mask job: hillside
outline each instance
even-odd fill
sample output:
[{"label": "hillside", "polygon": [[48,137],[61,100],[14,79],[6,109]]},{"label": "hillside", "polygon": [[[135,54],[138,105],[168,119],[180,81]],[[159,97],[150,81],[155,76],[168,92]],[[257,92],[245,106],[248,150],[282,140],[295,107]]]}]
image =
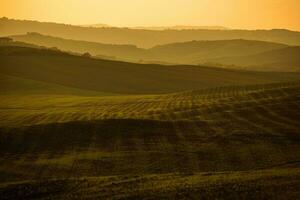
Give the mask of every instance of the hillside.
[{"label": "hillside", "polygon": [[222,64],[228,67],[228,65],[234,68],[238,68],[239,66],[244,69],[252,70],[273,71],[300,71],[300,46],[294,47],[289,47],[281,49],[273,50],[265,52],[258,54],[248,56],[234,57],[223,58],[212,60],[214,62],[218,65]]},{"label": "hillside", "polygon": [[4,18],[0,18],[0,36],[15,35],[24,34],[28,32],[37,32],[43,34],[70,39],[112,44],[130,44],[145,48],[150,48],[155,46],[164,44],[197,40],[230,40],[235,39],[258,40],[280,43],[291,45],[300,45],[300,34],[299,32],[284,30],[257,30],[253,31],[249,30],[165,30],[161,31],[145,30],[140,30],[124,28],[94,28],[52,23],[23,20],[16,20]]},{"label": "hillside", "polygon": [[[81,56],[62,51],[56,48],[50,48],[19,42],[8,41],[0,43],[0,199],[176,199],[226,199],[296,199],[300,194],[300,131],[300,73],[260,72],[217,68],[200,66],[144,64],[107,60],[95,59],[87,55]],[[267,48],[281,48],[256,55],[266,55],[272,51],[279,61],[283,56],[291,60],[297,57],[296,47],[282,47],[278,44],[251,41],[254,50]],[[235,40],[235,47],[240,48],[249,41]],[[242,54],[253,51],[248,47]],[[70,41],[70,46],[75,45],[75,41]],[[225,51],[229,54],[238,52]]]},{"label": "hillside", "polygon": [[69,87],[53,83],[46,82],[40,81],[35,81],[30,79],[20,78],[18,77],[1,74],[0,75],[0,95],[21,95],[19,94],[26,95],[38,95],[36,94],[43,95],[83,95],[87,96],[102,95],[114,95],[116,94],[108,93],[97,92],[95,91],[83,90],[76,88]]},{"label": "hillside", "polygon": [[114,176],[81,178],[67,179],[58,179],[31,181],[2,184],[0,187],[0,195],[6,199],[16,199],[23,198],[30,199],[38,197],[41,199],[46,199],[50,196],[54,199],[123,199],[127,200],[136,199],[147,199],[151,200],[164,199],[176,199],[183,200],[192,198],[205,200],[216,199],[230,200],[249,199],[272,199],[276,200],[289,199],[297,199],[299,195],[299,169],[296,167],[284,167],[272,169],[252,171],[236,172],[205,173],[185,174],[166,174]]},{"label": "hillside", "polygon": [[12,46],[0,46],[0,73],[21,78],[57,84],[64,86],[86,90],[91,90],[106,93],[133,94],[154,94],[175,92],[193,89],[231,85],[267,83],[273,82],[299,80],[299,74],[289,73],[268,73],[230,70],[215,68],[195,66],[166,66],[150,64],[146,65],[122,62],[93,59],[85,57],[71,55],[64,52],[48,49],[42,49]]},{"label": "hillside", "polygon": [[[189,42],[177,43],[170,44],[158,46],[150,49],[150,52],[155,55],[157,59],[167,62],[173,62],[193,64],[197,64],[205,62],[212,59],[225,57],[242,56],[250,55],[283,48],[288,46],[282,44],[250,40],[242,40],[239,39],[235,40],[230,40],[208,41],[193,41]],[[259,60],[256,61],[259,62]]]},{"label": "hillside", "polygon": [[[206,122],[202,125],[208,125],[216,120],[214,117],[221,117],[222,125],[222,129],[215,131],[220,131],[229,134],[233,131],[226,132],[224,129],[226,124],[230,130],[231,123],[223,123],[231,118],[226,119],[226,117],[236,117],[231,115],[232,109],[240,115],[248,113],[247,117],[253,117],[253,121],[257,116],[256,109],[260,111],[270,112],[270,117],[275,114],[256,104],[263,103],[265,107],[269,106],[280,109],[280,101],[287,100],[287,104],[289,103],[288,99],[290,95],[285,96],[284,93],[290,93],[294,103],[298,102],[298,92],[299,86],[298,82],[285,83],[287,82],[262,85],[231,86],[188,91],[184,92],[161,95],[148,95],[88,96],[60,95],[51,96],[51,92],[45,95],[38,93],[28,96],[21,93],[14,93],[14,95],[4,95],[0,101],[1,105],[3,105],[0,126],[18,126],[44,124],[49,124],[58,122],[63,123],[77,121],[86,121],[89,123],[97,123],[96,120],[117,119],[121,119],[119,123],[122,123],[122,119],[133,119],[128,121],[134,126],[136,120],[142,120],[146,124],[155,124],[159,122],[147,120],[198,120]],[[298,114],[297,109],[289,114],[294,115],[296,124]],[[282,113],[282,121],[284,117],[287,113]],[[114,123],[109,120],[102,123]],[[52,101],[42,101],[48,98]],[[222,112],[222,116],[219,116],[218,112]],[[283,123],[280,128],[285,128]],[[193,122],[185,121],[188,124]],[[248,105],[244,109],[243,105]],[[264,119],[260,123],[264,124]],[[165,124],[157,124],[160,126]],[[252,114],[251,109],[254,109]]]},{"label": "hillside", "polygon": [[288,47],[287,45],[260,41],[242,40],[231,40],[209,41],[195,41],[180,43],[176,43],[158,46],[148,49],[137,48],[136,46],[128,45],[113,45],[90,42],[71,40],[43,35],[36,33],[28,33],[25,35],[21,35],[11,36],[14,40],[48,47],[56,47],[65,51],[70,51],[82,53],[88,52],[96,56],[98,55],[107,56],[115,59],[132,61],[137,62],[143,61],[148,62],[154,61],[158,62],[190,64],[199,64],[215,58],[219,58],[237,56],[243,56],[261,53],[267,51]]},{"label": "hillside", "polygon": [[[112,59],[127,60],[135,61],[136,62],[142,59],[147,59],[149,52],[145,49],[139,48],[133,45],[121,45],[107,44],[92,42],[72,40],[55,37],[43,35],[38,33],[28,33],[24,35],[20,35],[10,36],[12,38],[16,41],[20,41],[28,43],[33,44],[39,45],[51,48],[52,47],[56,47],[60,49],[65,51],[69,51],[81,53],[89,52],[91,54],[95,56],[106,56],[112,58]],[[149,57],[150,61],[151,59],[150,55]]]},{"label": "hillside", "polygon": [[0,37],[0,46],[15,46],[22,47],[37,48],[45,48],[43,47],[42,47],[36,44],[30,43],[19,41],[15,41],[10,37]]},{"label": "hillside", "polygon": [[0,129],[0,173],[1,177],[0,194],[4,199],[31,198],[58,198],[62,199],[83,198],[94,198],[139,199],[143,198],[156,199],[173,199],[200,198],[204,193],[206,198],[245,199],[269,198],[276,199],[293,199],[299,195],[299,161],[300,151],[299,120],[300,87],[299,82],[215,88],[162,95],[151,95],[103,97],[23,95],[13,96],[1,96]]}]

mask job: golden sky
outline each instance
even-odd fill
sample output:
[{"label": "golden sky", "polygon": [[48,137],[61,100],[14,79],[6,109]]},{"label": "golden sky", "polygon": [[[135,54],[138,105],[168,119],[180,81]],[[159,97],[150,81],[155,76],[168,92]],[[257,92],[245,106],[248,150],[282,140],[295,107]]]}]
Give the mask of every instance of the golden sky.
[{"label": "golden sky", "polygon": [[116,26],[159,26],[182,25],[218,25],[232,28],[255,29],[285,28],[300,31],[300,0],[0,0],[0,17],[4,16],[17,19],[26,19],[73,24],[88,24],[103,23]]}]

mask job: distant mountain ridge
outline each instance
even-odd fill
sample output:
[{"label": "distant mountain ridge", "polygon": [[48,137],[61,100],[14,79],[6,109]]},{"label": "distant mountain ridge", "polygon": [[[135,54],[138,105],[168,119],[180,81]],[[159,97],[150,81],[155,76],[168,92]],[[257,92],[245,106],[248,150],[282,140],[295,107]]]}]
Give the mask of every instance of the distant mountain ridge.
[{"label": "distant mountain ridge", "polygon": [[16,20],[5,18],[0,18],[0,36],[15,35],[24,34],[28,32],[37,32],[44,34],[65,38],[77,40],[81,40],[111,44],[132,44],[144,48],[150,48],[158,45],[196,40],[229,40],[236,39],[257,40],[266,41],[291,45],[300,45],[300,32],[285,30],[205,30],[166,30],[160,31],[131,29],[127,28],[115,28],[111,27],[105,28],[95,28],[53,23],[23,20]]}]

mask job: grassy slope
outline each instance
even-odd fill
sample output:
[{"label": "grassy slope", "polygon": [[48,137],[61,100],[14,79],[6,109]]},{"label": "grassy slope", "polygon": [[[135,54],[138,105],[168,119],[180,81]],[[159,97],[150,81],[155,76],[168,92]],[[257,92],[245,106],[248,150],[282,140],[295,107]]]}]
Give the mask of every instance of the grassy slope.
[{"label": "grassy slope", "polygon": [[30,199],[34,198],[43,199],[124,199],[137,199],[201,199],[205,200],[216,199],[232,200],[249,199],[297,199],[299,196],[299,186],[300,172],[298,168],[288,167],[286,168],[276,168],[269,170],[265,170],[238,172],[208,173],[199,173],[191,175],[177,174],[162,174],[139,176],[128,175],[128,176],[99,177],[83,178],[67,180],[63,179],[43,181],[38,181],[4,184],[0,186],[0,193],[3,199]]},{"label": "grassy slope", "polygon": [[202,63],[210,59],[224,57],[249,55],[282,48],[287,47],[287,45],[260,41],[240,40],[201,41],[197,41],[178,43],[156,46],[150,49],[143,49],[128,45],[113,45],[81,41],[71,40],[43,35],[36,33],[29,33],[25,35],[19,35],[11,37],[15,40],[49,47],[57,47],[65,51],[70,51],[82,53],[89,52],[94,55],[102,55],[111,57],[116,59],[131,60],[136,62],[141,60],[146,61],[156,61],[172,63],[198,64],[202,62]]},{"label": "grassy slope", "polygon": [[[225,87],[162,95],[112,97],[40,96],[1,96],[0,163],[0,176],[3,183],[0,187],[1,195],[11,199],[16,198],[15,195],[45,197],[52,195],[57,198],[88,197],[98,198],[112,195],[116,198],[184,198],[191,194],[188,198],[210,197],[239,198],[243,197],[252,198],[262,197],[280,199],[284,194],[287,199],[292,199],[298,194],[299,172],[298,166],[300,155],[299,117],[300,87],[299,83],[279,83],[279,84]],[[218,171],[236,171],[219,175]],[[284,168],[290,164],[294,168]],[[273,170],[260,170],[275,167]],[[238,172],[242,170],[252,170],[247,172]]]},{"label": "grassy slope", "polygon": [[249,69],[269,71],[300,71],[300,47],[296,46],[297,47],[289,47],[265,52],[253,55],[237,57],[233,57],[223,58],[212,60],[216,63],[221,63],[225,65],[231,65],[240,66],[245,69]]},{"label": "grassy slope", "polygon": [[[16,151],[22,153],[39,152],[41,157],[37,155],[33,159],[41,160],[41,164],[45,162],[65,164],[75,159],[98,158],[113,168],[109,168],[110,173],[137,172],[150,172],[193,171],[247,169],[273,165],[290,161],[295,161],[299,155],[299,137],[298,132],[300,123],[295,119],[299,118],[298,106],[299,100],[299,85],[277,85],[243,88],[226,88],[213,91],[204,91],[170,95],[154,96],[104,97],[66,97],[28,96],[9,97],[1,96],[1,127],[30,126],[26,128],[18,128],[2,129],[2,141],[6,141],[2,148],[2,152]],[[125,163],[132,159],[136,160],[136,164],[118,166],[119,158]],[[53,159],[48,160],[42,153],[53,152]],[[161,159],[150,165],[151,157],[159,155]],[[57,135],[65,145],[58,149]],[[108,173],[105,168],[100,168],[98,173]],[[94,166],[89,162],[83,162],[82,165]],[[82,152],[73,155],[72,151]],[[287,154],[286,151],[292,151],[294,154]],[[23,152],[23,147],[29,151]],[[181,164],[181,159],[187,161]],[[91,173],[85,170],[81,173]],[[226,149],[223,155],[222,149]],[[255,150],[255,154],[251,151]]]},{"label": "grassy slope", "polygon": [[[260,73],[203,68],[198,69],[187,66],[176,66],[168,67],[156,65],[138,65],[127,63],[98,60],[73,56],[60,52],[45,49],[11,48],[4,47],[1,58],[1,71],[19,76],[1,74],[0,123],[0,196],[5,199],[31,198],[41,198],[72,199],[76,198],[155,199],[163,198],[168,199],[204,198],[251,199],[263,198],[272,199],[294,199],[299,196],[299,167],[300,149],[299,122],[300,84],[297,82],[257,85],[253,83],[281,81],[297,79],[299,74]],[[128,74],[138,71],[134,76],[128,76],[139,84],[133,84],[134,92],[143,90],[143,78],[147,77],[151,70],[162,73],[166,70],[165,75],[151,76],[170,91],[176,91],[166,85],[167,78],[183,76],[176,88],[188,80],[198,80],[203,75],[204,79],[200,87],[187,87],[196,90],[160,95],[102,96],[98,93],[65,86],[70,84],[86,89],[85,81],[97,85],[102,82],[92,82],[101,78],[107,78],[108,83],[115,83],[104,72],[108,71],[119,78],[124,78],[123,84],[129,80],[124,74]],[[236,81],[252,84],[248,86],[223,86]],[[221,87],[198,90],[197,88],[214,85],[217,80]],[[52,83],[66,79],[70,82]],[[115,88],[122,88],[119,83]],[[104,86],[98,90],[103,91]],[[231,78],[237,79],[232,82]]]},{"label": "grassy slope", "polygon": [[[210,115],[206,114],[202,116],[200,111],[208,112],[211,106],[217,105],[219,110],[223,112],[222,107],[226,110],[230,110],[230,105],[236,103],[243,100],[242,104],[249,106],[253,98],[251,95],[256,95],[255,91],[260,90],[263,86],[248,85],[250,86],[242,86],[219,88],[214,88],[188,92],[165,95],[107,96],[96,96],[50,95],[30,95],[30,96],[18,94],[12,95],[2,95],[0,102],[4,110],[3,114],[11,111],[11,114],[19,113],[16,115],[2,115],[0,124],[3,126],[14,126],[19,124],[20,125],[29,125],[60,122],[79,121],[91,121],[106,119],[124,119],[167,120],[191,120],[199,118],[209,122],[212,120]],[[264,96],[261,97],[263,101],[281,101],[284,96],[284,91],[276,90],[274,91],[270,90],[270,99],[267,92],[262,91]],[[289,89],[297,96],[297,84]],[[284,88],[284,83],[265,85],[271,88],[282,84]],[[226,103],[229,103],[228,108]],[[250,101],[249,105],[246,103]]]},{"label": "grassy slope", "polygon": [[150,52],[157,56],[157,60],[168,62],[173,62],[193,64],[197,64],[202,63],[211,59],[233,56],[242,56],[260,53],[267,51],[284,48],[288,46],[282,44],[259,41],[247,40],[235,39],[237,40],[230,40],[208,41],[193,41],[189,42],[177,43],[170,44],[157,46],[150,49]]},{"label": "grassy slope", "polygon": [[10,36],[15,40],[33,44],[40,45],[47,47],[56,47],[62,50],[75,52],[82,53],[88,52],[95,56],[106,56],[112,59],[128,60],[137,61],[144,59],[150,56],[146,49],[142,49],[137,47],[133,45],[121,45],[105,44],[93,42],[83,41],[72,40],[55,37],[43,35],[36,33],[27,33],[26,35],[22,35]]},{"label": "grassy slope", "polygon": [[137,64],[122,62],[99,60],[70,55],[66,53],[44,49],[37,49],[22,47],[4,46],[0,48],[0,73],[17,77],[39,81],[87,90],[92,90],[107,93],[134,94],[153,94],[175,92],[187,90],[228,85],[249,84],[266,83],[284,81],[290,81],[299,79],[299,74],[287,73],[267,73],[240,71],[196,66],[174,66],[148,65]]},{"label": "grassy slope", "polygon": [[96,96],[107,95],[115,95],[117,94],[108,93],[104,93],[95,91],[83,90],[75,88],[68,87],[56,84],[45,82],[39,81],[35,81],[30,79],[26,79],[8,75],[0,74],[0,95],[78,95],[91,96],[98,95]]},{"label": "grassy slope", "polygon": [[231,68],[242,68],[250,70],[281,71],[300,71],[300,63],[299,56],[300,54],[299,47],[290,47],[282,44],[259,41],[241,40],[207,41],[195,41],[163,45],[157,46],[147,50],[128,45],[111,45],[81,41],[69,40],[33,33],[25,35],[13,36],[14,40],[50,47],[57,47],[63,50],[82,53],[89,52],[95,55],[99,55],[106,56],[111,59],[117,59],[138,62],[152,62],[193,64],[208,63],[211,65],[222,65]]},{"label": "grassy slope", "polygon": [[300,45],[300,33],[286,30],[257,30],[253,31],[249,30],[180,30],[182,31],[174,30],[157,31],[145,30],[138,30],[122,28],[90,28],[60,24],[50,23],[44,23],[33,21],[19,20],[15,20],[0,18],[0,28],[1,30],[0,35],[5,36],[9,35],[24,34],[28,32],[37,32],[54,36],[78,40],[90,41],[111,44],[131,44],[146,48],[152,47],[156,45],[197,40],[218,40],[239,39],[260,40],[264,40],[292,45]]}]

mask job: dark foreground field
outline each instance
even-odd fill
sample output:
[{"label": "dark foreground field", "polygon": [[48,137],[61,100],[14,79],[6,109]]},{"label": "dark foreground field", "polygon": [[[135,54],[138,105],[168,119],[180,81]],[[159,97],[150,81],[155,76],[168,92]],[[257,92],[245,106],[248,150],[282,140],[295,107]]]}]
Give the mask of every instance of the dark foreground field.
[{"label": "dark foreground field", "polygon": [[7,184],[2,185],[0,189],[2,199],[154,199],[229,199],[298,199],[300,186],[300,171],[298,167],[277,168],[266,170],[235,172],[203,173],[189,174],[156,174],[140,176],[138,175],[95,177],[89,177],[73,179],[56,179],[37,181],[29,181]]},{"label": "dark foreground field", "polygon": [[300,82],[291,82],[260,85],[238,86],[230,86],[161,95],[113,96],[40,95],[2,94],[0,101],[1,108],[0,117],[0,193],[1,199],[154,199],[297,199],[300,194]]}]

